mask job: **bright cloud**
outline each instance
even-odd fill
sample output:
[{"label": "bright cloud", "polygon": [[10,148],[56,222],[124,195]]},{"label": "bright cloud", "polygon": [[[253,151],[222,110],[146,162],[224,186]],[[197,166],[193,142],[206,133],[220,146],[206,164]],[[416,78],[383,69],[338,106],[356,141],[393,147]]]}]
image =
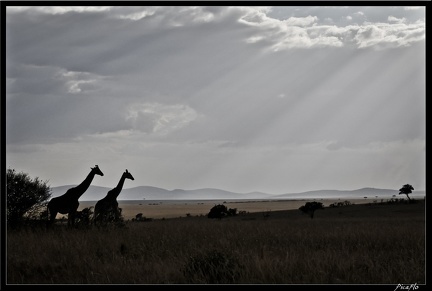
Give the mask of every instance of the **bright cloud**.
[{"label": "bright cloud", "polygon": [[[266,7],[244,6],[8,6],[6,10],[6,62],[6,113],[5,120],[7,165],[50,181],[55,186],[81,180],[81,174],[64,175],[69,171],[98,165],[107,169],[128,168],[135,173],[140,185],[151,185],[169,188],[188,188],[213,187],[240,192],[259,191],[274,193],[285,193],[327,188],[385,187],[393,188],[409,182],[417,189],[425,188],[425,62],[425,8],[396,6],[284,6]],[[118,179],[117,175],[107,172],[105,181]],[[101,179],[94,185],[106,186]]]},{"label": "bright cloud", "polygon": [[179,104],[173,105],[167,105],[156,103],[145,103],[141,104],[133,104],[128,107],[126,116],[126,120],[131,123],[134,129],[147,133],[153,133],[163,135],[165,135],[171,132],[182,128],[186,126],[191,122],[198,118],[198,113],[188,106]]}]

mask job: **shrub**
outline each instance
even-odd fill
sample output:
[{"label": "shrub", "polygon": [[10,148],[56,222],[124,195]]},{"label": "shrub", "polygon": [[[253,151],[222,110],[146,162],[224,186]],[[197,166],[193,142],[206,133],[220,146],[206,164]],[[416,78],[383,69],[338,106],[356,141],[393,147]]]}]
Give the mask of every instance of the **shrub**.
[{"label": "shrub", "polygon": [[75,217],[75,222],[77,226],[89,226],[91,221],[91,218],[90,218],[93,213],[92,208],[94,207],[90,206],[92,207],[84,208],[83,210],[79,211],[76,212]]},{"label": "shrub", "polygon": [[228,211],[226,206],[221,204],[217,205],[216,205],[213,207],[211,209],[207,216],[209,217],[207,218],[217,218],[221,219],[223,217],[227,215]]},{"label": "shrub", "polygon": [[42,181],[37,177],[33,179],[26,173],[22,172],[17,173],[14,169],[7,169],[7,213],[7,223],[10,225],[16,225],[22,222],[25,218],[35,220],[40,219],[40,215],[46,208],[47,201],[51,196],[51,190],[46,181]]},{"label": "shrub", "polygon": [[233,216],[237,215],[237,210],[236,208],[232,209],[231,208],[229,209],[224,205],[222,204],[217,205],[213,206],[207,216],[209,218],[218,218],[220,219],[227,216]]}]

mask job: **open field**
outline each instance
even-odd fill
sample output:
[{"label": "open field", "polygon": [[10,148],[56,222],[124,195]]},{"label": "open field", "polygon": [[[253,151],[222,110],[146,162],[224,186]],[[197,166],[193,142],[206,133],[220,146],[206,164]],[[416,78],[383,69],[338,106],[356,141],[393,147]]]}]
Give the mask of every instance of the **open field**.
[{"label": "open field", "polygon": [[[185,217],[189,214],[193,216],[207,215],[212,207],[217,204],[223,204],[228,208],[237,208],[238,211],[243,211],[251,213],[287,210],[296,210],[310,200],[202,200],[198,201],[192,200],[184,200],[176,201],[172,200],[166,201],[157,201],[147,200],[137,201],[119,201],[119,206],[122,210],[122,214],[125,220],[132,220],[138,213],[142,213],[144,217],[155,219]],[[326,207],[333,203],[346,201],[335,199],[316,199]],[[373,203],[374,199],[350,199],[349,201],[354,204],[360,204]],[[96,201],[81,201],[79,210],[88,207],[94,206]]]},{"label": "open field", "polygon": [[269,205],[260,204],[264,212],[252,212],[221,219],[209,219],[204,216],[194,216],[138,222],[128,220],[123,224],[104,227],[87,226],[71,229],[60,223],[48,230],[44,227],[27,227],[7,231],[7,284],[323,284],[390,284],[393,291],[398,284],[426,284],[425,199],[414,204],[360,204],[317,210],[313,219],[296,209],[284,210],[269,209]]}]

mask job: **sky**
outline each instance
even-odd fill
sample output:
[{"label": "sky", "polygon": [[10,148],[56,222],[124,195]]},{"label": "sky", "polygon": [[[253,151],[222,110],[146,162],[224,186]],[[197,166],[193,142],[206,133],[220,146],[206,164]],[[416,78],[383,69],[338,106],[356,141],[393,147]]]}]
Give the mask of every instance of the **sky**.
[{"label": "sky", "polygon": [[216,188],[241,193],[257,191],[272,194],[295,193],[322,189],[353,190],[365,187],[397,189],[408,183],[418,190],[425,190],[426,147],[425,136],[425,89],[426,83],[425,6],[283,6],[269,7],[247,6],[127,6],[44,7],[7,6],[5,20],[6,64],[5,89],[6,167],[46,181],[51,187],[80,184],[96,164],[105,175],[93,178],[93,186],[115,187],[126,168],[136,179],[125,183],[124,188],[151,186],[169,189],[185,189]]}]

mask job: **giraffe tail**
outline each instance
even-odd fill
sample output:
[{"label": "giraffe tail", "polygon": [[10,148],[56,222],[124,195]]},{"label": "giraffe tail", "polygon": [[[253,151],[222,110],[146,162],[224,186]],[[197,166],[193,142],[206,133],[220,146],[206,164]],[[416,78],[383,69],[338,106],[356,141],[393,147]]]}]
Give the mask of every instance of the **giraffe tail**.
[{"label": "giraffe tail", "polygon": [[48,204],[50,203],[47,203],[47,204],[46,208],[47,206],[46,212],[47,218],[47,222],[46,223],[48,227],[50,223],[50,216],[49,209],[49,205]]},{"label": "giraffe tail", "polygon": [[51,212],[50,207],[51,209],[50,205],[51,201],[47,203],[46,216],[47,214],[47,225],[49,226],[54,222],[51,219]]}]

